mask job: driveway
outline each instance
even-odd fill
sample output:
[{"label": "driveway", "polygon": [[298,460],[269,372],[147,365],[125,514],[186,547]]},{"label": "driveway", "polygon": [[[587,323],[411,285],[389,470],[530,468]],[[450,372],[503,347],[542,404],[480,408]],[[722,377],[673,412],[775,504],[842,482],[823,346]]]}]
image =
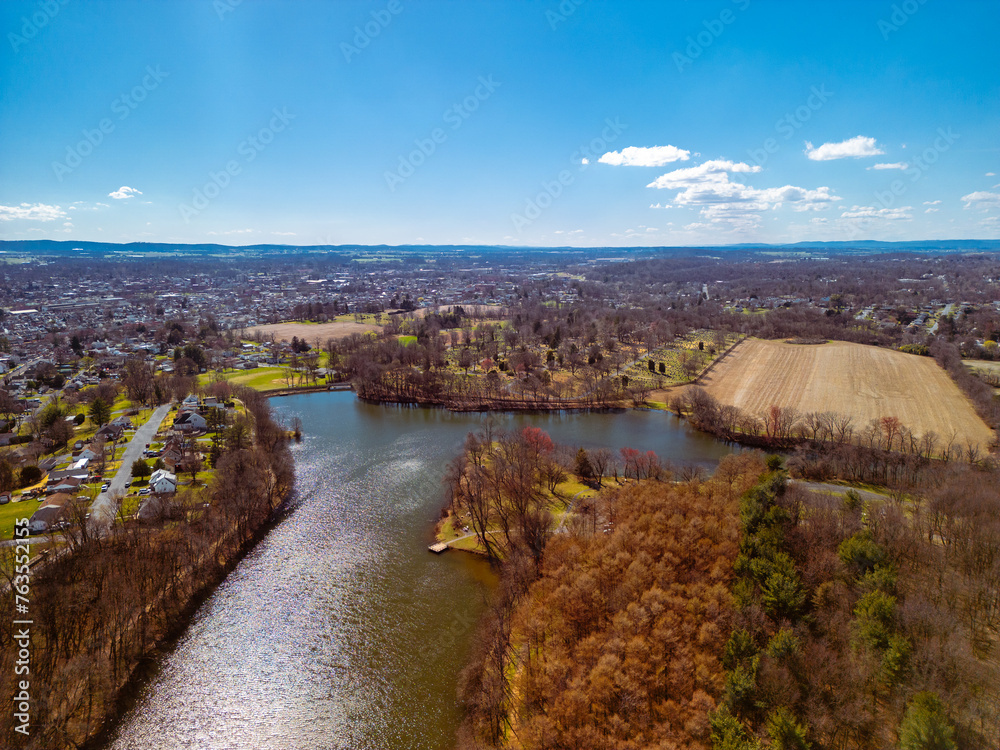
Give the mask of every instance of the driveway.
[{"label": "driveway", "polygon": [[110,483],[108,490],[99,494],[91,507],[91,523],[107,527],[113,521],[114,507],[110,498],[115,495],[124,496],[131,478],[131,465],[137,459],[142,458],[147,443],[152,442],[161,423],[171,408],[169,403],[157,408],[146,423],[138,428],[125,449],[120,468]]}]

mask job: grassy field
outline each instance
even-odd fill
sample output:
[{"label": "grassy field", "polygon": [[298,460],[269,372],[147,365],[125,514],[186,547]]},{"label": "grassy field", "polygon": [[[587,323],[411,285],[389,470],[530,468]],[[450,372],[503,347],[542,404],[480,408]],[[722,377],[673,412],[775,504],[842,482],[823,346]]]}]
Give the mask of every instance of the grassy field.
[{"label": "grassy field", "polygon": [[0,506],[0,540],[6,541],[12,539],[16,519],[22,517],[30,517],[35,511],[41,503],[32,498],[28,498],[17,502],[11,502]]},{"label": "grassy field", "polygon": [[954,434],[957,443],[987,447],[994,434],[975,412],[970,402],[933,359],[887,349],[844,342],[832,342],[821,345],[799,345],[753,339],[745,341],[703,378],[702,386],[721,403],[734,405],[751,413],[762,413],[772,405],[791,407],[803,412],[833,412],[851,415],[858,428],[880,417],[896,417],[918,436],[931,431],[947,442]]},{"label": "grassy field", "polygon": [[[249,370],[238,370],[224,373],[223,377],[231,383],[245,385],[259,391],[267,391],[288,388],[289,386],[285,378],[285,367],[261,367]],[[205,385],[211,383],[215,373],[204,373],[199,376],[199,385]]]},{"label": "grassy field", "polygon": [[380,329],[373,322],[357,323],[353,319],[324,323],[283,323],[258,326],[247,331],[248,336],[259,332],[268,338],[273,334],[277,341],[291,341],[294,336],[304,340],[311,345],[315,345],[318,339],[321,347],[331,338],[337,339],[346,337],[354,333],[363,333]]},{"label": "grassy field", "polygon": [[996,361],[982,360],[964,360],[963,362],[964,366],[973,371],[979,370],[993,375],[1000,374],[1000,362]]},{"label": "grassy field", "polygon": [[[714,333],[710,331],[698,330],[689,333],[684,339],[667,346],[658,347],[650,352],[648,356],[637,360],[625,373],[633,380],[642,380],[655,390],[684,383],[690,380],[684,369],[684,364],[689,358],[696,364],[696,374],[709,364],[722,350],[713,355],[710,350],[714,347]],[[727,334],[725,347],[732,345],[737,339],[737,334]],[[648,364],[651,359],[656,364],[656,373],[649,371]],[[661,374],[659,366],[662,362],[665,371]],[[699,343],[703,344],[704,349],[699,349]]]}]

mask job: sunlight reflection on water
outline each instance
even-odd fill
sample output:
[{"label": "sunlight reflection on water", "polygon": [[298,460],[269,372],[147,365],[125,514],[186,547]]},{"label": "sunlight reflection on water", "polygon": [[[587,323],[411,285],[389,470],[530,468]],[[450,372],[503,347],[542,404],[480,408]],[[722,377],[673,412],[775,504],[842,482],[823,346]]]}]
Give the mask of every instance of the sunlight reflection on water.
[{"label": "sunlight reflection on water", "polygon": [[[452,747],[459,716],[455,695],[457,676],[466,659],[469,639],[491,577],[483,564],[459,553],[433,556],[425,550],[444,498],[440,482],[445,465],[460,449],[465,433],[478,427],[479,415],[457,415],[437,410],[377,407],[359,402],[349,393],[322,393],[276,400],[275,405],[282,418],[301,417],[306,437],[294,450],[298,483],[291,510],[203,604],[187,630],[142,690],[109,747],[115,750],[314,750]],[[724,446],[692,433],[663,413],[519,415],[505,419],[511,425],[538,424],[558,441],[655,449],[664,456],[712,463],[728,451]]]}]

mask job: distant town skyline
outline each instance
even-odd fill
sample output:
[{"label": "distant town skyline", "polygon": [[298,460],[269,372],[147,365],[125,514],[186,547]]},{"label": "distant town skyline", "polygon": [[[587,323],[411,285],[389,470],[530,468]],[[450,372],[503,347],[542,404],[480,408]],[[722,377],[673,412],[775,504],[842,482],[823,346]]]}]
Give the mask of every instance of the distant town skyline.
[{"label": "distant town skyline", "polygon": [[992,50],[1000,16],[997,3],[825,2],[798,5],[746,0],[705,3],[601,3],[578,0],[515,3],[199,1],[164,4],[35,2],[1,5],[0,239],[247,244],[481,244],[547,246],[651,246],[828,241],[1000,238],[1000,78]]}]

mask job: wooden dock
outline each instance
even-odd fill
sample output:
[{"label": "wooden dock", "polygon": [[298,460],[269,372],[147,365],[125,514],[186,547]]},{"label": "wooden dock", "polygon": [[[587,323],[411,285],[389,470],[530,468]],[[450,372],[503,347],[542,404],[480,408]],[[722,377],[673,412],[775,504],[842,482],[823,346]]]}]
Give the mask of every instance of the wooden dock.
[{"label": "wooden dock", "polygon": [[429,551],[436,554],[440,554],[444,552],[448,549],[448,544],[444,542],[439,542],[428,547]]}]

